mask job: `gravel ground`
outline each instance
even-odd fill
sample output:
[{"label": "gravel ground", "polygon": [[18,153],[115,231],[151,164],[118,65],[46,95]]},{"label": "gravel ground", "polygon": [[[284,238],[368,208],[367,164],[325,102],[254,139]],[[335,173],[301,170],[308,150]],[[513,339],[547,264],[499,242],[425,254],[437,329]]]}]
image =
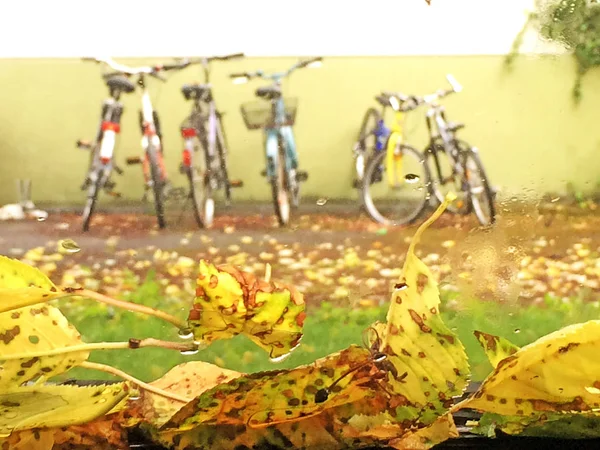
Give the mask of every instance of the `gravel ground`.
[{"label": "gravel ground", "polygon": [[[198,230],[191,219],[171,217],[171,227],[157,231],[154,217],[138,213],[106,213],[96,216],[90,232],[82,234],[80,218],[76,213],[54,212],[44,221],[30,220],[0,223],[0,254],[16,257],[41,268],[56,282],[68,285],[81,285],[114,295],[133,289],[152,269],[165,290],[165,295],[187,297],[193,293],[196,263],[202,258],[218,263],[231,263],[257,273],[264,273],[266,263],[271,263],[273,278],[293,283],[305,293],[307,302],[316,303],[326,300],[342,304],[366,306],[386,301],[391,283],[398,275],[415,226],[396,229],[387,229],[373,223],[353,206],[327,203],[321,206],[310,205],[301,208],[290,227],[284,230],[275,225],[270,205],[238,206],[220,212],[211,230]],[[509,303],[540,302],[547,293],[561,297],[581,296],[590,300],[600,300],[600,213],[561,205],[532,206],[512,203],[501,206],[497,224],[489,229],[479,228],[474,218],[445,214],[425,234],[419,246],[420,255],[439,278],[442,288],[456,290],[464,296]],[[69,250],[59,244],[62,239],[72,239],[78,246]]]}]

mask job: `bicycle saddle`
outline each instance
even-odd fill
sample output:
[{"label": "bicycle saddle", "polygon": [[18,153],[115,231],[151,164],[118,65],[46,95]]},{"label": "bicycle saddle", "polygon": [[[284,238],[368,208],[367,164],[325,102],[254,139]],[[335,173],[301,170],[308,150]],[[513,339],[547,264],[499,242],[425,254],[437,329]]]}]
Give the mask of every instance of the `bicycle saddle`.
[{"label": "bicycle saddle", "polygon": [[130,93],[134,91],[135,87],[134,83],[130,81],[127,77],[119,75],[115,75],[110,77],[106,79],[106,83],[110,90],[117,90],[122,91],[126,93]]},{"label": "bicycle saddle", "polygon": [[257,96],[263,98],[268,99],[268,100],[277,98],[282,96],[280,95],[282,95],[280,87],[276,86],[269,86],[265,87],[259,87],[255,92]]},{"label": "bicycle saddle", "polygon": [[190,100],[192,98],[201,98],[205,93],[210,92],[211,86],[207,84],[184,84],[181,89],[182,92],[186,100]]}]

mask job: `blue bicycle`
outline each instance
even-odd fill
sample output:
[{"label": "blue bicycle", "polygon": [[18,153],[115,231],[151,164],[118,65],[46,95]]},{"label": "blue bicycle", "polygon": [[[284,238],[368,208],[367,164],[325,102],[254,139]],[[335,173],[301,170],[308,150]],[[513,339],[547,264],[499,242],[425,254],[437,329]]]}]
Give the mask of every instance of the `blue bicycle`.
[{"label": "blue bicycle", "polygon": [[[290,218],[290,209],[298,207],[300,196],[300,183],[307,180],[309,174],[298,170],[298,157],[292,128],[294,124],[297,111],[297,98],[284,98],[282,94],[282,80],[298,69],[308,67],[320,67],[323,58],[319,57],[306,60],[301,60],[286,71],[268,74],[262,71],[239,73],[230,75],[235,84],[242,84],[253,78],[259,78],[269,80],[272,84],[258,88],[254,93],[262,100],[241,104],[242,117],[248,130],[264,129],[266,160],[266,169],[262,173],[271,184],[273,201],[276,215],[280,226],[288,225]],[[269,102],[267,106],[264,101]]]}]

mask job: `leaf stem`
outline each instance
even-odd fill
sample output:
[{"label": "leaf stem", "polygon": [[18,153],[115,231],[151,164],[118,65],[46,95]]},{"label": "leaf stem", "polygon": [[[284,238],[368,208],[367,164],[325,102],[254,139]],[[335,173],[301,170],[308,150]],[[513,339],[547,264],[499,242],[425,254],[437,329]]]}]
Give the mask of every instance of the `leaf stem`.
[{"label": "leaf stem", "polygon": [[88,352],[94,350],[136,349],[144,347],[157,347],[174,350],[183,351],[193,351],[198,349],[198,344],[191,342],[175,342],[158,340],[153,338],[149,338],[140,340],[136,339],[131,339],[127,342],[107,342],[87,343],[35,352],[28,352],[17,354],[4,355],[0,357],[2,361],[23,359],[36,357],[39,358],[78,352]]},{"label": "leaf stem", "polygon": [[153,316],[170,323],[181,329],[185,329],[189,326],[186,322],[176,317],[162,311],[147,306],[113,298],[107,296],[87,289],[78,290],[74,295],[90,298],[99,302],[111,305],[123,309],[148,315]]},{"label": "leaf stem", "polygon": [[164,390],[151,385],[140,380],[116,368],[107,365],[96,363],[86,361],[79,365],[79,367],[105,372],[129,381],[135,384],[139,387],[160,396],[183,403],[187,403],[192,400]]}]

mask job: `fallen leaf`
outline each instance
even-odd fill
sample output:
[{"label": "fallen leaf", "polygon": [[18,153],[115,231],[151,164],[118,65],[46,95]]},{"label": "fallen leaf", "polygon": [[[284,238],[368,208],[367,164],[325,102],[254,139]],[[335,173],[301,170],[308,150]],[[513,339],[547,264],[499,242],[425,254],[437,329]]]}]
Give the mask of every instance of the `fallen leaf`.
[{"label": "fallen leaf", "polygon": [[228,339],[240,333],[244,333],[259,346],[268,352],[272,359],[280,358],[290,353],[300,342],[305,314],[305,306],[302,294],[292,287],[282,283],[264,281],[250,273],[241,271],[231,266],[215,267],[201,260],[194,303],[187,320],[197,339],[209,343],[219,339]]},{"label": "fallen leaf", "polygon": [[477,339],[482,346],[488,359],[493,367],[497,367],[498,363],[504,359],[512,355],[518,351],[519,347],[513,344],[504,338],[496,336],[479,331],[475,331],[474,334]]}]

